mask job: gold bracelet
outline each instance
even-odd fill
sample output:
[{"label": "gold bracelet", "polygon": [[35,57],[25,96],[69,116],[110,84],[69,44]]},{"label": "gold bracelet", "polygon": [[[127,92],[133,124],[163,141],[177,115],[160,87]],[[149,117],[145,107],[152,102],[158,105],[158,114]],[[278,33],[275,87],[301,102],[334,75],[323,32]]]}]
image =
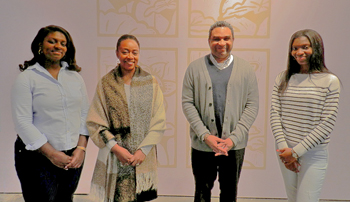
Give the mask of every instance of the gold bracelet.
[{"label": "gold bracelet", "polygon": [[77,146],[77,148],[83,150],[85,152],[86,152],[86,148],[82,146]]}]

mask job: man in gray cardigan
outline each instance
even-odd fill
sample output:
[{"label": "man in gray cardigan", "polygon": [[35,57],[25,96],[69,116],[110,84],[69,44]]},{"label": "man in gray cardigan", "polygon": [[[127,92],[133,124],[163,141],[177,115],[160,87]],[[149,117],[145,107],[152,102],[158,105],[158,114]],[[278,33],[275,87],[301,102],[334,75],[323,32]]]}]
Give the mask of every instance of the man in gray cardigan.
[{"label": "man in gray cardigan", "polygon": [[220,188],[220,202],[237,201],[237,186],[243,162],[245,149],[247,145],[249,130],[256,118],[258,111],[259,99],[257,82],[254,70],[248,62],[231,54],[234,37],[232,25],[224,21],[219,21],[210,26],[208,42],[212,53],[207,55],[192,62],[186,71],[183,82],[182,97],[182,105],[183,111],[190,125],[190,130],[192,153],[191,151],[192,168],[195,181],[195,202],[210,201],[211,196],[211,192],[218,173]]}]

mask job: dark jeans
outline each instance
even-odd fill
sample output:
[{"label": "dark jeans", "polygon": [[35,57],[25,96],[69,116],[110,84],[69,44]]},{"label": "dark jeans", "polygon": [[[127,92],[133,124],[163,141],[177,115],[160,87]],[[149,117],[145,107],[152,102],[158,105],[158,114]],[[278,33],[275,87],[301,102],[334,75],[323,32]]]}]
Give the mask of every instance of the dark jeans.
[{"label": "dark jeans", "polygon": [[215,152],[205,152],[196,150],[192,148],[192,169],[195,181],[195,195],[194,202],[209,202],[211,199],[211,191],[213,187],[218,173],[218,177],[220,192],[220,202],[236,202],[237,194],[237,186],[239,179],[244,158],[245,149],[236,150],[232,150],[228,152],[229,156],[219,156],[215,157]]},{"label": "dark jeans", "polygon": [[[25,149],[25,145],[20,138],[17,138],[15,145],[15,165],[18,177],[21,184],[23,196],[26,202],[73,202],[73,195],[77,187],[81,174],[82,168],[65,170],[57,167],[51,163],[49,159],[37,151],[30,151]],[[68,155],[71,155],[74,149],[64,152]]]}]

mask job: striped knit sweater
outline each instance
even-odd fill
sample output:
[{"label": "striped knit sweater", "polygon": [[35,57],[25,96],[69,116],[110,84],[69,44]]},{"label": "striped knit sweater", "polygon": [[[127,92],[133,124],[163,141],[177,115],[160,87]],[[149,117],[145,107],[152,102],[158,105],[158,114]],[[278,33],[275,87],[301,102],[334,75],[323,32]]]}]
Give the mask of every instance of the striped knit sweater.
[{"label": "striped knit sweater", "polygon": [[340,89],[340,83],[338,79],[335,75],[327,73],[305,74],[296,74],[291,77],[288,86],[283,95],[278,93],[279,85],[283,77],[284,71],[276,77],[273,90],[270,117],[270,121],[271,127],[276,143],[278,149],[287,148],[292,148],[300,156],[319,145],[324,145],[330,143],[330,134],[335,124],[338,108]]}]

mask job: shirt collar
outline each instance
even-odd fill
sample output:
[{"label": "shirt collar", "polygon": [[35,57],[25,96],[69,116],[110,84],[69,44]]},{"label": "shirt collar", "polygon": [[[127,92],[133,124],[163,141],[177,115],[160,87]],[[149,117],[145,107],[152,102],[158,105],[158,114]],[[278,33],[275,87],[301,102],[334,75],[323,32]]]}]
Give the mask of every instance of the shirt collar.
[{"label": "shirt collar", "polygon": [[[37,70],[42,72],[43,71],[46,69],[37,62],[35,64],[29,67],[28,66],[28,70],[33,69],[37,69]],[[68,67],[69,66],[67,62],[63,61],[61,61],[61,69],[67,69]]]},{"label": "shirt collar", "polygon": [[226,68],[232,63],[233,59],[233,55],[231,53],[230,55],[224,62],[220,63],[217,62],[212,54],[210,54],[210,59],[213,64],[220,70],[222,70]]}]

